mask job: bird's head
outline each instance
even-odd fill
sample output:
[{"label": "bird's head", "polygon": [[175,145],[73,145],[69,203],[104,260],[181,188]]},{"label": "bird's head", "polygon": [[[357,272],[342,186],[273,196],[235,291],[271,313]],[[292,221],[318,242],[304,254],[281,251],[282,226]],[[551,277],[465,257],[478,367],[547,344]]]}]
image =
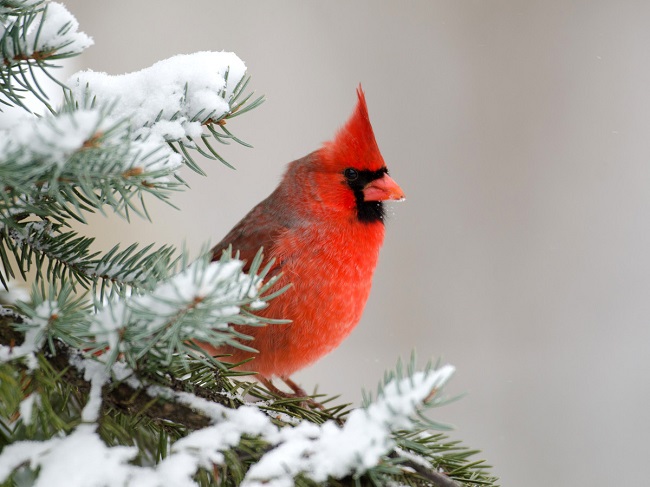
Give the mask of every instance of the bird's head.
[{"label": "bird's head", "polygon": [[357,89],[358,103],[352,115],[331,141],[325,143],[312,160],[312,176],[317,183],[319,198],[327,206],[353,213],[360,221],[370,223],[382,221],[384,216],[383,200],[404,200],[404,193],[397,183],[388,175],[388,170],[377,145],[368,114],[364,93],[359,85]]}]

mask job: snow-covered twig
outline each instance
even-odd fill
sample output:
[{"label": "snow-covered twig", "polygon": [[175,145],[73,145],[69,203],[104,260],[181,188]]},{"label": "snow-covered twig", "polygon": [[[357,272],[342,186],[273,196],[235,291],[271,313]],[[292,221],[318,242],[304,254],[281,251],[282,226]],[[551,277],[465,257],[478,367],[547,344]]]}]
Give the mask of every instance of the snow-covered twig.
[{"label": "snow-covered twig", "polygon": [[[84,33],[78,31],[79,25],[77,19],[60,3],[50,2],[24,25],[18,25],[14,22],[10,22],[6,25],[0,24],[0,36],[4,38],[4,48],[2,54],[4,58],[4,63],[8,64],[32,57],[36,59],[45,59],[55,55],[62,56],[78,54],[93,44],[92,39]],[[20,36],[12,36],[10,32],[18,26],[22,31]],[[17,23],[23,19],[19,17]]]},{"label": "snow-covered twig", "polygon": [[292,485],[294,476],[301,474],[317,482],[325,482],[329,476],[339,479],[349,475],[360,475],[378,463],[383,457],[391,452],[395,445],[391,433],[397,430],[411,426],[411,418],[434,391],[446,383],[455,369],[448,365],[428,372],[417,372],[412,376],[392,381],[385,387],[382,395],[367,408],[352,411],[343,426],[339,427],[332,421],[319,426],[305,421],[296,427],[281,430],[276,438],[268,438],[277,446],[251,467],[246,476],[245,485],[250,486],[280,487]]},{"label": "snow-covered twig", "polygon": [[[193,487],[197,485],[194,478],[199,469],[225,464],[224,453],[237,446],[244,436],[258,437],[270,445],[270,450],[246,473],[242,486],[292,486],[296,476],[301,475],[317,482],[324,482],[330,477],[342,479],[348,476],[359,476],[391,454],[395,445],[391,433],[410,424],[410,417],[422,407],[433,390],[440,388],[452,374],[454,367],[444,366],[439,369],[416,373],[412,376],[391,382],[380,397],[370,407],[353,411],[342,428],[332,421],[319,425],[304,421],[294,427],[278,428],[268,415],[253,405],[231,409],[189,393],[158,387],[148,387],[148,394],[191,408],[209,419],[212,424],[191,433],[173,444],[170,454],[157,465],[138,467],[129,463],[135,454],[132,448],[110,447],[102,443],[92,425],[83,424],[65,438],[57,438],[41,442],[18,442],[7,448],[0,457],[0,483],[19,465],[28,463],[32,469],[40,468],[52,486],[56,484],[59,468],[75,469],[75,474],[65,479],[68,487],[97,484],[108,487],[173,485],[179,487]],[[93,459],[103,456],[114,471],[108,478],[103,468],[95,468]],[[102,384],[101,376],[91,372],[95,367],[86,368],[86,375]],[[97,394],[91,394],[89,418],[95,410]],[[85,458],[83,464],[71,464],[75,458]]]},{"label": "snow-covered twig", "polygon": [[[48,102],[49,94],[40,86],[43,78],[39,79],[41,74],[60,84],[49,72],[55,61],[77,55],[94,43],[92,39],[78,29],[79,25],[75,17],[60,3],[35,0],[17,0],[9,2],[2,2],[0,9],[0,83],[0,104],[3,108],[3,113],[18,121],[22,116],[15,117],[17,112],[5,108],[19,107],[27,113],[32,113],[25,101],[25,96],[28,92],[34,99],[39,100],[48,111],[54,111]],[[0,127],[8,125],[0,120]]]},{"label": "snow-covered twig", "polygon": [[176,56],[160,61],[149,67],[136,72],[120,75],[111,75],[88,70],[74,74],[68,81],[74,99],[80,102],[93,99],[100,104],[115,104],[111,114],[120,119],[129,119],[137,138],[151,134],[164,140],[179,140],[189,137],[200,137],[203,123],[210,119],[218,121],[230,112],[230,101],[236,88],[246,73],[246,66],[233,52],[206,52]]}]

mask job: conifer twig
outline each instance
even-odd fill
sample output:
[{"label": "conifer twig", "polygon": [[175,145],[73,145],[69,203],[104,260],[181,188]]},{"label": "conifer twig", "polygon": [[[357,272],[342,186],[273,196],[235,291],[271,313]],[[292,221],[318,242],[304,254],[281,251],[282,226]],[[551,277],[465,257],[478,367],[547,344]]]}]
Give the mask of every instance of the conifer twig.
[{"label": "conifer twig", "polygon": [[[146,386],[134,387],[126,382],[117,382],[104,389],[103,398],[104,406],[109,406],[131,415],[144,415],[163,427],[171,421],[190,430],[200,429],[208,425],[211,420],[207,416],[181,403],[165,400],[161,397],[153,398],[146,392]],[[53,354],[46,352],[48,360],[55,370],[61,374],[61,379],[67,383],[72,385],[82,394],[87,395],[90,390],[90,383],[84,379],[84,372],[71,365],[71,358],[79,352],[57,340],[54,346],[55,350]],[[20,323],[24,320],[18,314],[8,313],[0,318],[0,345],[13,346],[21,345],[24,335],[13,328],[10,323]],[[208,389],[193,385],[192,392],[196,395],[228,406],[230,402],[226,397]],[[185,391],[188,386],[181,381],[172,380],[172,388],[179,391]]]},{"label": "conifer twig", "polygon": [[432,469],[428,469],[421,465],[411,460],[405,459],[399,455],[397,451],[393,450],[388,456],[391,458],[400,460],[400,465],[413,469],[418,474],[424,478],[432,482],[435,487],[461,487],[459,484],[449,477]]}]

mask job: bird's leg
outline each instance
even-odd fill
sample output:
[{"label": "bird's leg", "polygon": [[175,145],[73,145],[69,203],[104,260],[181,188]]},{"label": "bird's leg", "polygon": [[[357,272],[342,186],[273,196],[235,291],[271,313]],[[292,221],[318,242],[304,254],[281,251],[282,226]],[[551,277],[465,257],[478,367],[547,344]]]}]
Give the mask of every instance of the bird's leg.
[{"label": "bird's leg", "polygon": [[323,410],[325,409],[320,403],[308,398],[308,394],[304,390],[288,377],[279,377],[288,387],[292,389],[293,393],[288,393],[279,389],[273,384],[271,380],[258,375],[257,379],[272,393],[277,396],[284,398],[305,398],[303,402],[302,402],[304,406],[309,406],[313,408],[317,408]]},{"label": "bird's leg", "polygon": [[307,397],[307,394],[301,387],[288,377],[280,377],[280,378],[287,386],[293,390],[297,398],[298,397]]},{"label": "bird's leg", "polygon": [[278,396],[283,397],[293,397],[293,396],[277,388],[272,382],[272,381],[264,377],[260,376],[256,377],[269,391]]},{"label": "bird's leg", "polygon": [[[290,388],[294,391],[294,397],[302,397],[307,398],[308,395],[301,387],[288,377],[282,377],[281,375],[280,379]],[[304,402],[308,405],[314,408],[319,408],[317,409],[325,410],[324,406],[313,399],[306,399]]]}]

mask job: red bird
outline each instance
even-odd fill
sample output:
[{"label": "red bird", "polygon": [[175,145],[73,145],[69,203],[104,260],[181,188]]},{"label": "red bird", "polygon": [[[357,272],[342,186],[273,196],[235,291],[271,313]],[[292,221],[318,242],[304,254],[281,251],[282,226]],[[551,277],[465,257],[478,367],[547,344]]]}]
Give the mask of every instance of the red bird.
[{"label": "red bird", "polygon": [[333,140],[324,144],[319,150],[290,163],[279,185],[271,195],[252,209],[212,250],[213,260],[218,260],[225,249],[232,245],[233,252],[239,251],[241,259],[250,263],[260,247],[264,247],[265,257],[274,259],[273,274],[282,273],[275,290],[292,283],[288,290],[269,302],[269,306],[259,312],[259,316],[292,320],[289,324],[260,327],[238,326],[239,331],[252,336],[251,346],[259,351],[255,354],[230,346],[209,350],[215,353],[232,355],[232,360],[238,362],[254,356],[254,360],[245,365],[245,369],[256,371],[266,386],[278,392],[269,379],[279,376],[299,396],[306,395],[288,376],[314,362],[337,347],[359,322],[371,288],[371,282],[384,236],[384,201],[404,199],[403,191],[390,176],[374,137],[363,92],[360,86],[357,91],[358,101],[355,111]]}]

